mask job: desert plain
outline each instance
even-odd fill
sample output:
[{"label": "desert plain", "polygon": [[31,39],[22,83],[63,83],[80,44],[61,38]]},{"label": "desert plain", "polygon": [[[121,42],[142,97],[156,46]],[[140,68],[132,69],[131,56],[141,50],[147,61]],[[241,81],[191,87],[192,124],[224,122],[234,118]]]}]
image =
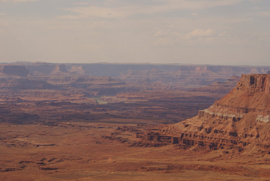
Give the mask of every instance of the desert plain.
[{"label": "desert plain", "polygon": [[[175,66],[125,65],[63,65],[43,63],[19,63],[15,65],[1,65],[0,116],[0,180],[36,181],[67,180],[79,181],[90,180],[143,180],[177,180],[181,181],[202,180],[231,180],[270,180],[270,151],[268,147],[268,126],[267,117],[269,106],[269,83],[268,68],[256,67]],[[252,74],[257,75],[245,76],[240,78],[241,74]],[[241,96],[245,97],[245,101],[236,100]],[[264,100],[262,106],[257,100]]]}]

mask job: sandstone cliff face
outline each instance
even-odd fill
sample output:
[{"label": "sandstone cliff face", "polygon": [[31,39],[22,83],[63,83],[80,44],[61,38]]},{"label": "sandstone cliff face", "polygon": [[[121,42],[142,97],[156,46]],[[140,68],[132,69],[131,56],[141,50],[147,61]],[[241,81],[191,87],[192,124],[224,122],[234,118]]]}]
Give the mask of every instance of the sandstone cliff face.
[{"label": "sandstone cliff face", "polygon": [[66,70],[65,64],[58,64],[60,65],[56,65],[54,69],[50,74],[61,74],[68,73],[67,68]]},{"label": "sandstone cliff face", "polygon": [[69,72],[81,75],[85,74],[85,72],[82,67],[83,66],[75,66],[75,65],[71,67],[69,71]]},{"label": "sandstone cliff face", "polygon": [[215,149],[234,148],[240,151],[263,150],[269,151],[270,145],[270,81],[270,74],[252,74],[250,75],[243,75],[235,88],[228,94],[208,108],[199,112],[199,114],[195,117],[173,125],[165,126],[157,131],[152,131],[144,138],[147,142],[151,142],[157,144],[173,144],[177,145],[181,148],[187,149],[197,149],[202,148],[211,150]]},{"label": "sandstone cliff face", "polygon": [[[242,75],[241,80],[233,90],[228,94],[221,99],[222,100],[217,101],[217,104],[223,105],[232,106],[240,108],[244,108],[252,110],[256,110],[260,112],[264,111],[262,110],[268,111],[270,110],[269,93],[270,80],[270,75],[268,74],[252,74],[248,75]],[[251,112],[247,110],[246,109],[245,113]]]}]

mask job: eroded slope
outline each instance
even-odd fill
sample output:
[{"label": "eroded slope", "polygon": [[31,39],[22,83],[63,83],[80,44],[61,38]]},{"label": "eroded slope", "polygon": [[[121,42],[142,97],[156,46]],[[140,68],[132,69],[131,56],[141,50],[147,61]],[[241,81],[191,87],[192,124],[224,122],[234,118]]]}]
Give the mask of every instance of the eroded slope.
[{"label": "eroded slope", "polygon": [[241,80],[233,90],[228,94],[208,108],[199,112],[199,114],[195,117],[176,124],[175,125],[165,126],[155,131],[149,132],[145,138],[146,142],[150,142],[154,144],[173,144],[177,145],[181,148],[202,149],[208,149],[213,150],[217,149],[234,148],[240,151],[250,152],[259,151],[263,153],[268,153],[270,146],[270,136],[269,131],[270,127],[269,123],[270,119],[270,74],[252,74],[250,75],[242,75]]}]

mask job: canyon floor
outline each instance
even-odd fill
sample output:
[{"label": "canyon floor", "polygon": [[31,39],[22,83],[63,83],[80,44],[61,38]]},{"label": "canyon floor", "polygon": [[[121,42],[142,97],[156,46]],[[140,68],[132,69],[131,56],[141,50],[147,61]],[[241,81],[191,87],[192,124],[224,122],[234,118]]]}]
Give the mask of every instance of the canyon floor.
[{"label": "canyon floor", "polygon": [[[257,67],[189,66],[161,65],[108,65],[104,64],[60,65],[44,63],[20,63],[16,65],[0,65],[0,181],[58,181],[71,180],[75,181],[94,180],[115,180],[119,181],[134,180],[142,181],[155,180],[173,180],[186,181],[201,180],[205,181],[218,180],[270,180],[270,151],[266,151],[270,145],[268,134],[268,123],[257,123],[256,119],[257,113],[262,114],[257,120],[269,120],[265,112],[270,113],[269,107],[270,101],[268,89],[269,76],[263,77],[246,76],[245,80],[238,90],[247,90],[244,97],[251,97],[250,93],[256,92],[254,101],[257,107],[253,108],[248,99],[245,105],[235,106],[243,101],[239,97],[240,93],[235,94],[227,102],[217,101],[232,89],[240,79],[240,73],[266,73],[269,68]],[[238,144],[245,143],[245,150],[231,148],[231,143],[223,143],[215,144],[216,140],[226,141]],[[252,140],[259,141],[265,141],[259,144],[267,149],[254,151],[249,145]],[[257,111],[258,100],[262,100],[265,104]],[[208,149],[213,142],[216,146],[216,150]],[[242,117],[235,117],[236,112],[241,111]],[[198,124],[194,124],[193,120],[198,118]],[[242,136],[248,141],[241,142]],[[249,117],[249,110],[252,120],[244,117]],[[260,92],[264,92],[262,97]],[[184,145],[183,149],[179,148]]]},{"label": "canyon floor", "polygon": [[[136,132],[128,131],[121,133],[122,140],[112,140],[105,137],[115,132],[119,125],[106,123],[81,123],[65,122],[53,126],[39,125],[20,125],[6,124],[2,123],[0,129],[1,133],[0,152],[0,180],[9,180],[28,181],[33,180],[45,181],[72,180],[76,181],[91,180],[179,180],[233,180],[270,180],[269,166],[270,160],[270,155],[245,155],[224,150],[198,152],[180,150],[171,145],[160,147],[135,147],[131,146],[130,142],[138,140],[136,137]],[[128,124],[119,126],[132,127],[139,127],[136,125]],[[142,129],[147,126],[138,126]]]}]

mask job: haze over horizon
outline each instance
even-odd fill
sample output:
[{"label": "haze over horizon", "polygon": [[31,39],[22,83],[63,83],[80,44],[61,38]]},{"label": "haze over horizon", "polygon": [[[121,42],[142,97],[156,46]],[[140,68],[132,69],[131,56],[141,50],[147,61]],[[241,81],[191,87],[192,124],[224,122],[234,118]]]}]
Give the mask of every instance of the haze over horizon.
[{"label": "haze over horizon", "polygon": [[98,0],[77,0],[76,2],[69,0],[0,0],[0,62],[14,62],[19,61],[65,63],[94,63],[98,62],[119,63],[155,63],[162,64],[166,63],[189,64],[241,65],[262,65],[270,66],[269,56],[270,38],[270,0],[154,0]]}]

